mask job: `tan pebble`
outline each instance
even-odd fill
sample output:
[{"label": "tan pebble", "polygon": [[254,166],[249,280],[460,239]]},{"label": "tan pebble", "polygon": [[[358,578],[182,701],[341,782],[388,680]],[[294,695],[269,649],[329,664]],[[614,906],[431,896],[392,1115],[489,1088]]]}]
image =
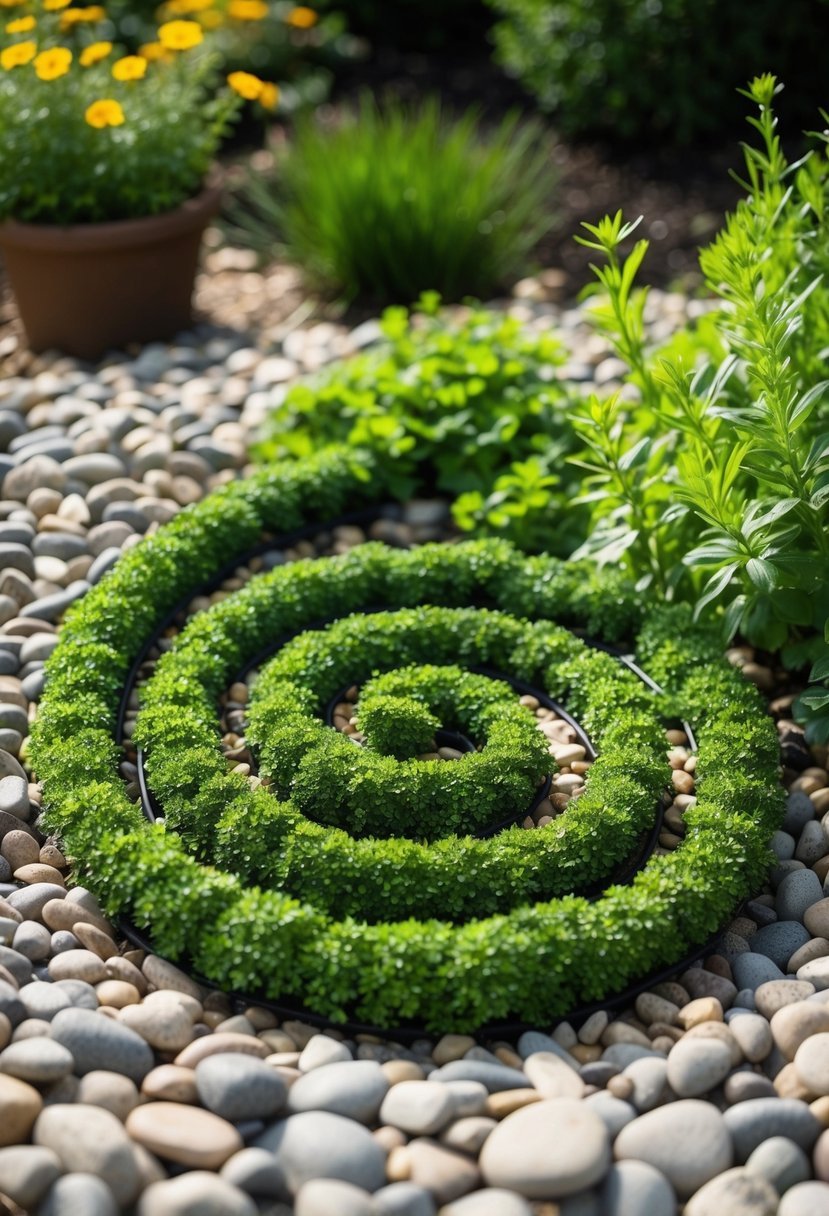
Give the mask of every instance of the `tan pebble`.
[{"label": "tan pebble", "polygon": [[609,1092],[615,1097],[621,1100],[627,1100],[634,1093],[634,1082],[630,1077],[619,1074],[610,1078],[606,1087]]},{"label": "tan pebble", "polygon": [[126,1129],[130,1137],[149,1151],[164,1159],[196,1169],[218,1170],[235,1152],[242,1150],[243,1142],[237,1130],[229,1123],[211,1112],[188,1105],[165,1102],[151,1102],[137,1107],[127,1116]]},{"label": "tan pebble", "polygon": [[662,1035],[652,1039],[652,1046],[654,1050],[667,1054],[669,1053],[677,1040],[667,1035]]},{"label": "tan pebble", "polygon": [[92,924],[108,935],[114,937],[114,932],[111,926],[103,919],[79,904],[63,899],[55,899],[47,902],[43,908],[42,919],[47,926],[54,931],[64,930],[73,931],[76,924],[80,922]]},{"label": "tan pebble", "polygon": [[651,991],[681,1008],[682,1008],[690,1002],[691,998],[686,989],[680,983],[673,981],[668,981],[654,985]]},{"label": "tan pebble", "polygon": [[14,829],[5,834],[0,845],[0,853],[9,863],[13,871],[30,864],[38,863],[40,850],[36,840],[26,831]]},{"label": "tan pebble", "polygon": [[73,979],[81,980],[93,985],[100,983],[106,979],[106,972],[103,961],[98,955],[89,950],[83,949],[72,949],[54,956],[48,964],[49,977],[54,981]]},{"label": "tan pebble", "polygon": [[170,1064],[157,1066],[147,1074],[142,1083],[141,1092],[146,1098],[185,1104],[199,1104],[194,1070]]},{"label": "tan pebble", "polygon": [[829,811],[829,789],[823,788],[812,792],[809,796],[814,805],[816,814],[822,816],[825,812]]},{"label": "tan pebble", "polygon": [[96,1070],[86,1074],[80,1080],[77,1092],[77,1102],[87,1105],[96,1106],[108,1110],[123,1122],[139,1102],[139,1094],[135,1083],[125,1076],[102,1070]]},{"label": "tan pebble", "polygon": [[0,1012],[0,1052],[8,1045],[12,1038],[12,1028],[11,1023],[6,1014]]},{"label": "tan pebble", "polygon": [[0,1073],[0,1111],[3,1115],[0,1119],[0,1146],[4,1147],[23,1143],[28,1140],[30,1133],[43,1105],[41,1096],[34,1087],[16,1078]]},{"label": "tan pebble", "polygon": [[489,1094],[486,1100],[485,1113],[492,1118],[500,1120],[524,1107],[542,1100],[542,1095],[536,1088],[526,1087],[498,1092]]},{"label": "tan pebble", "polygon": [[619,1043],[633,1044],[650,1048],[651,1044],[646,1034],[622,1021],[614,1021],[609,1024],[602,1034],[601,1041],[604,1047]]},{"label": "tan pebble", "polygon": [[494,1053],[499,1060],[508,1067],[514,1068],[519,1070],[523,1070],[523,1061],[520,1055],[512,1048],[506,1045],[499,1044],[496,1048]]},{"label": "tan pebble", "polygon": [[123,1024],[135,1031],[153,1047],[162,1052],[179,1052],[188,1045],[193,1039],[193,1023],[187,1011],[182,1007],[169,1002],[154,1006],[144,1004],[127,1006],[122,1009],[120,1019]]},{"label": "tan pebble", "polygon": [[198,1038],[185,1047],[172,1062],[183,1067],[194,1068],[203,1059],[215,1054],[233,1052],[250,1055],[263,1059],[271,1053],[266,1043],[256,1037],[245,1035],[216,1033]]},{"label": "tan pebble", "polygon": [[404,1146],[396,1146],[390,1150],[386,1164],[386,1177],[389,1183],[408,1181],[411,1176],[412,1164],[408,1148]]},{"label": "tan pebble", "polygon": [[817,937],[809,940],[792,955],[787,964],[787,970],[795,974],[801,967],[814,960],[829,955],[829,941],[823,938]]},{"label": "tan pebble", "polygon": [[305,1074],[297,1067],[281,1065],[273,1067],[273,1071],[282,1078],[288,1089]]},{"label": "tan pebble", "polygon": [[583,1044],[592,1045],[597,1044],[609,1022],[608,1014],[603,1010],[598,1010],[587,1018],[578,1032],[578,1038]]},{"label": "tan pebble", "polygon": [[654,1022],[648,1028],[647,1033],[652,1042],[659,1038],[667,1038],[674,1042],[678,1041],[685,1034],[681,1027],[662,1023]]},{"label": "tan pebble", "polygon": [[683,769],[675,769],[672,773],[671,777],[673,789],[681,794],[690,795],[694,793],[695,785],[693,777]]},{"label": "tan pebble", "polygon": [[465,1153],[476,1158],[489,1135],[497,1125],[497,1120],[484,1116],[471,1116],[463,1118],[452,1124],[440,1135],[440,1143],[445,1147],[452,1150]]},{"label": "tan pebble", "polygon": [[37,862],[17,868],[14,872],[14,877],[17,881],[28,884],[43,883],[48,883],[60,886],[65,885],[63,876],[60,871],[51,866]]},{"label": "tan pebble", "polygon": [[183,1009],[194,1024],[202,1019],[203,1011],[201,1003],[187,994],[171,990],[156,990],[144,996],[144,1006],[148,1008],[156,1008],[161,1005],[172,1006]]},{"label": "tan pebble", "polygon": [[829,1128],[829,1096],[821,1096],[810,1103],[810,1110],[819,1123],[825,1128]]},{"label": "tan pebble", "polygon": [[137,967],[125,957],[119,957],[115,956],[105,961],[105,967],[108,977],[132,984],[142,996],[147,992],[147,984],[145,978]]},{"label": "tan pebble", "polygon": [[378,1128],[372,1133],[373,1137],[381,1147],[387,1154],[391,1153],[395,1149],[403,1147],[407,1142],[407,1136],[399,1129],[386,1125]]},{"label": "tan pebble", "polygon": [[772,1015],[770,1027],[775,1044],[785,1058],[791,1062],[802,1043],[812,1036],[829,1032],[829,1005],[806,1000],[783,1006]]},{"label": "tan pebble", "polygon": [[13,908],[10,902],[0,898],[0,916],[7,921],[12,921],[16,924],[22,924],[23,920],[22,913],[17,912],[17,908]]},{"label": "tan pebble", "polygon": [[[301,1051],[318,1032],[316,1028],[298,1020],[285,1020],[281,1028],[293,1041],[297,1049]],[[381,1041],[376,1038],[365,1038],[360,1041],[371,1041],[377,1043]]]},{"label": "tan pebble", "polygon": [[481,1186],[481,1174],[476,1164],[467,1156],[453,1152],[427,1139],[414,1139],[406,1148],[411,1164],[410,1179],[417,1185],[429,1190],[438,1206],[444,1205]]},{"label": "tan pebble", "polygon": [[278,1025],[278,1019],[270,1010],[256,1006],[252,1006],[245,1009],[245,1015],[257,1033],[264,1030],[271,1029],[275,1029]]},{"label": "tan pebble", "polygon": [[809,1102],[816,1097],[803,1083],[797,1072],[795,1064],[790,1062],[785,1065],[777,1074],[773,1081],[774,1087],[779,1097],[784,1098],[796,1099],[805,1102]]},{"label": "tan pebble", "polygon": [[742,667],[742,673],[744,677],[761,689],[765,691],[772,691],[775,686],[775,679],[773,671],[769,668],[753,662],[746,662]]},{"label": "tan pebble", "polygon": [[687,1003],[679,1012],[677,1020],[682,1028],[689,1029],[701,1023],[714,1021],[723,1022],[724,1014],[721,1002],[716,997],[701,997]]},{"label": "tan pebble", "polygon": [[790,792],[802,792],[808,795],[815,793],[824,788],[826,783],[820,778],[810,775],[806,772],[795,779],[790,786]]},{"label": "tan pebble", "polygon": [[264,1062],[270,1066],[276,1068],[287,1068],[299,1072],[298,1064],[302,1054],[294,1050],[293,1052],[279,1052],[266,1056]]},{"label": "tan pebble", "polygon": [[135,985],[123,981],[113,980],[104,980],[96,985],[96,992],[101,1005],[111,1007],[115,1009],[121,1009],[128,1005],[139,1004],[141,997]]},{"label": "tan pebble", "polygon": [[255,1028],[253,1026],[244,1015],[234,1015],[224,1019],[216,1029],[222,1032],[247,1034],[252,1036],[256,1034]]},{"label": "tan pebble", "polygon": [[676,1005],[653,993],[647,992],[641,994],[636,998],[635,1007],[637,1015],[647,1025],[657,1022],[672,1024],[678,1021],[679,1009]]},{"label": "tan pebble", "polygon": [[0,964],[0,978],[11,987],[15,989],[19,989],[20,985],[15,977],[4,965]]},{"label": "tan pebble", "polygon": [[436,1042],[432,1056],[435,1064],[451,1064],[453,1060],[460,1060],[476,1045],[473,1037],[469,1035],[445,1035]]},{"label": "tan pebble", "polygon": [[183,972],[172,964],[152,954],[145,957],[142,964],[142,971],[149,983],[155,988],[177,990],[188,994],[200,1001],[202,996],[201,988]]},{"label": "tan pebble", "polygon": [[413,1061],[401,1060],[391,1060],[382,1064],[381,1068],[391,1086],[408,1081],[425,1081],[425,1074],[422,1068]]},{"label": "tan pebble", "polygon": [[118,953],[112,938],[92,924],[77,922],[72,931],[84,947],[92,951],[105,961]]},{"label": "tan pebble", "polygon": [[594,1062],[600,1059],[602,1054],[602,1048],[597,1044],[592,1044],[578,1043],[570,1049],[570,1053],[581,1065]]},{"label": "tan pebble", "polygon": [[[826,854],[815,862],[811,868],[817,876],[822,885],[829,874],[829,854]],[[825,833],[829,836],[829,823],[822,823],[823,828]]]},{"label": "tan pebble", "polygon": [[683,1037],[683,1041],[699,1038],[719,1040],[727,1046],[731,1054],[732,1067],[737,1067],[743,1060],[742,1051],[737,1041],[725,1023],[713,1021],[705,1021],[697,1024],[689,1029]]},{"label": "tan pebble", "polygon": [[60,870],[64,869],[67,865],[66,860],[62,852],[55,846],[51,844],[46,844],[40,850],[38,859],[40,863],[47,865]]},{"label": "tan pebble", "polygon": [[258,1036],[263,1043],[268,1047],[269,1052],[293,1052],[297,1050],[297,1046],[292,1037],[284,1032],[284,1030],[276,1029],[263,1031]]},{"label": "tan pebble", "polygon": [[211,1030],[215,1030],[226,1020],[224,1014],[219,1011],[213,1011],[207,1010],[203,1015],[204,1024],[208,1026]]}]

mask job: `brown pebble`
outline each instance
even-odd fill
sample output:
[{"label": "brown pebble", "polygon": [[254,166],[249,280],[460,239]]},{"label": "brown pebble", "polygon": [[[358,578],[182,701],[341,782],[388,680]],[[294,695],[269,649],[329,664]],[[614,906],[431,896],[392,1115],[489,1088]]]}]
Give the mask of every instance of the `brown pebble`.
[{"label": "brown pebble", "polygon": [[4,836],[0,845],[0,853],[9,863],[13,871],[39,861],[40,849],[35,839],[26,831],[13,829]]},{"label": "brown pebble", "polygon": [[23,917],[21,913],[4,899],[0,896],[0,917],[13,921],[18,924],[22,923]]},{"label": "brown pebble", "polygon": [[64,869],[67,864],[66,860],[62,852],[55,846],[51,844],[46,844],[40,850],[38,860],[43,864],[51,866],[57,869]]},{"label": "brown pebble", "polygon": [[810,1110],[819,1123],[825,1128],[829,1128],[829,1096],[822,1096],[810,1103]]},{"label": "brown pebble", "polygon": [[705,962],[705,970],[726,980],[732,981],[732,970],[730,965],[726,959],[719,955],[710,955]]},{"label": "brown pebble", "polygon": [[485,1109],[485,1114],[499,1120],[524,1107],[542,1100],[542,1094],[533,1087],[511,1089],[489,1094],[486,1100]]},{"label": "brown pebble", "polygon": [[217,1170],[235,1153],[243,1149],[243,1140],[234,1126],[211,1112],[189,1105],[167,1102],[151,1102],[137,1107],[130,1112],[125,1124],[128,1135],[151,1152],[167,1160],[196,1169]]},{"label": "brown pebble", "polygon": [[57,898],[46,902],[42,912],[42,919],[47,926],[54,931],[64,930],[73,931],[76,924],[80,922],[93,924],[103,932],[114,937],[114,930],[104,919],[77,903],[63,899]]},{"label": "brown pebble", "polygon": [[61,886],[65,885],[63,876],[56,868],[36,862],[35,863],[22,866],[14,871],[14,878],[18,881],[28,884],[41,883],[47,883]]},{"label": "brown pebble", "polygon": [[104,961],[117,955],[117,949],[112,938],[90,923],[77,922],[72,931],[79,941],[87,948],[95,953]]},{"label": "brown pebble", "polygon": [[411,1177],[412,1164],[410,1155],[407,1147],[402,1145],[393,1147],[389,1153],[386,1164],[386,1179],[390,1183],[407,1181]]},{"label": "brown pebble", "polygon": [[129,1005],[138,1004],[141,999],[141,995],[133,984],[117,980],[103,980],[96,985],[96,991],[101,1006],[106,1006],[116,1009],[120,1009]]},{"label": "brown pebble", "polygon": [[716,997],[702,997],[691,1001],[680,1010],[677,1019],[680,1025],[686,1030],[698,1024],[711,1021],[724,1022],[724,1016],[722,1004]]},{"label": "brown pebble", "polygon": [[217,1033],[200,1038],[189,1044],[178,1054],[173,1062],[177,1065],[194,1069],[199,1062],[211,1055],[230,1052],[255,1056],[262,1059],[271,1053],[266,1043],[254,1036],[234,1033]]},{"label": "brown pebble", "polygon": [[150,1071],[144,1079],[141,1086],[141,1092],[146,1098],[186,1104],[198,1104],[199,1101],[194,1070],[170,1064],[163,1064]]},{"label": "brown pebble", "polygon": [[683,794],[692,794],[695,789],[695,785],[693,777],[682,769],[675,769],[672,773],[672,785],[677,792]]},{"label": "brown pebble", "polygon": [[393,1060],[382,1063],[381,1068],[391,1087],[405,1081],[425,1081],[425,1074],[422,1068],[413,1061],[403,1060]]},{"label": "brown pebble", "polygon": [[519,1054],[512,1048],[507,1045],[499,1044],[495,1049],[494,1053],[499,1060],[508,1067],[514,1068],[518,1070],[523,1070],[523,1060]]},{"label": "brown pebble", "polygon": [[622,1100],[627,1100],[632,1094],[634,1090],[634,1084],[630,1077],[619,1074],[610,1078],[607,1084],[606,1088],[613,1096]]},{"label": "brown pebble", "polygon": [[594,1062],[600,1059],[602,1055],[602,1048],[597,1044],[590,1044],[578,1043],[569,1049],[571,1055],[581,1064],[585,1064]]},{"label": "brown pebble", "polygon": [[105,961],[105,970],[110,978],[123,981],[133,985],[142,996],[146,994],[148,986],[145,978],[139,969],[125,957],[113,956]]}]

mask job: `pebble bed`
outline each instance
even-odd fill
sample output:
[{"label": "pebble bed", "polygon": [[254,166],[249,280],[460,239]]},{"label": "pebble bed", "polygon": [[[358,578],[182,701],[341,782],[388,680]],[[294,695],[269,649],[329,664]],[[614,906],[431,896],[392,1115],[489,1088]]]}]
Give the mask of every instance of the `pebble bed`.
[{"label": "pebble bed", "polygon": [[[26,770],[27,738],[62,612],[108,570],[121,551],[246,466],[246,442],[274,397],[297,375],[377,338],[371,321],[352,332],[326,322],[261,337],[201,326],[170,347],[154,346],[90,367],[56,355],[28,356],[9,329],[0,338],[6,376],[0,387],[0,1191],[0,1211],[48,1216],[256,1216],[678,1216],[827,1216],[829,1212],[829,779],[826,748],[810,752],[788,715],[791,702],[777,674],[744,649],[730,655],[767,694],[780,731],[788,803],[768,884],[728,927],[715,955],[638,997],[633,1008],[525,1033],[517,1042],[486,1042],[454,1034],[404,1045],[364,1035],[353,1041],[204,990],[174,966],[123,941],[87,891],[75,886],[59,844],[38,831],[40,791]],[[533,280],[510,304],[530,326],[560,328],[573,353],[562,374],[588,388],[613,386],[621,368],[575,310],[545,300],[545,283]],[[407,544],[446,528],[434,504],[414,502],[392,523]],[[653,338],[663,338],[695,308],[678,296],[652,294],[648,322]],[[681,799],[693,798],[693,761],[675,740],[671,835],[682,835]],[[238,691],[228,711],[244,711]]]}]

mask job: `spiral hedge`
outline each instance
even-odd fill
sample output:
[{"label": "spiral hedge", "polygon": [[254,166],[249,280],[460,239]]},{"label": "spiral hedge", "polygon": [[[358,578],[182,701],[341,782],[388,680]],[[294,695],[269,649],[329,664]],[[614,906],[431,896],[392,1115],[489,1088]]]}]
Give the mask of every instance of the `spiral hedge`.
[{"label": "spiral hedge", "polygon": [[[767,842],[781,814],[776,733],[756,690],[722,660],[718,636],[695,625],[685,609],[647,604],[619,577],[490,541],[394,550],[372,542],[337,557],[298,561],[256,576],[188,621],[145,684],[134,739],[145,751],[147,776],[164,820],[149,823],[118,775],[117,706],[134,659],[175,608],[257,544],[370,503],[374,487],[371,456],[332,449],[225,486],[136,546],[68,615],[53,656],[31,747],[51,830],[60,834],[80,876],[109,910],[149,930],[156,950],[226,987],[301,1005],[318,1015],[395,1026],[411,1020],[435,1030],[468,1029],[507,1017],[537,1024],[613,992],[707,939],[761,879],[768,861]],[[490,670],[534,684],[580,720],[596,750],[583,793],[544,828],[511,827],[487,838],[468,834],[520,815],[557,758],[510,686]],[[612,883],[613,870],[632,852],[670,779],[664,727],[675,716],[691,722],[697,742],[696,801],[685,812],[686,834],[675,851],[653,856],[627,886]],[[255,657],[275,646],[253,686],[244,736],[259,762],[258,777],[231,770],[221,748],[217,704]],[[361,685],[356,719],[366,739],[362,748],[321,721],[326,705],[353,684]],[[446,763],[419,759],[439,724],[466,730],[478,749]],[[663,691],[655,692],[583,637],[629,643]],[[597,900],[583,894],[596,882],[610,883]]]}]

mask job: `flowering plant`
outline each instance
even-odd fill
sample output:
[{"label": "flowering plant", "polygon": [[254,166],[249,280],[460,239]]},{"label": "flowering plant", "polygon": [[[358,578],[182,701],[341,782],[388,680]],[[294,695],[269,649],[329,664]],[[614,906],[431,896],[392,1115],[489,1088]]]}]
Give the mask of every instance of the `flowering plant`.
[{"label": "flowering plant", "polygon": [[[269,110],[277,106],[278,87],[248,73],[233,73],[219,86],[217,61],[202,23],[173,13],[158,26],[155,38],[128,54],[113,44],[114,28],[102,6],[75,7],[65,0],[0,0],[0,208],[0,218],[47,224],[97,222],[149,216],[174,209],[201,189],[222,139],[246,98]],[[190,7],[208,8],[209,0],[189,0]]]}]

